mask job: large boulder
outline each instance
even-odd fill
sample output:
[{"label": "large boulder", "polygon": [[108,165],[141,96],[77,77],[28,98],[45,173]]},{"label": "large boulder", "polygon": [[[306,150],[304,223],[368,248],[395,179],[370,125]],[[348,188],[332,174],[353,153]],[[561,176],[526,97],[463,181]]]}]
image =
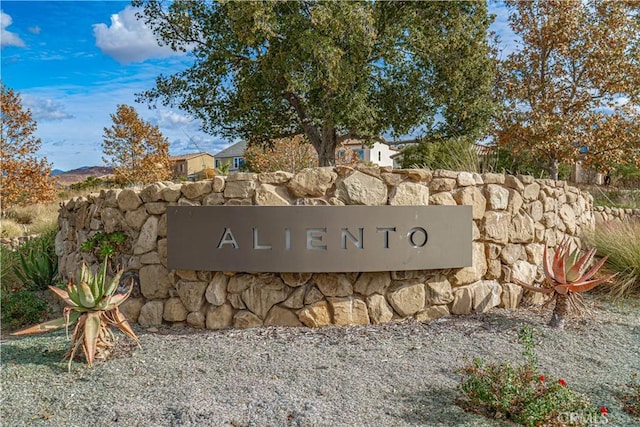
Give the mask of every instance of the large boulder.
[{"label": "large boulder", "polygon": [[309,327],[319,327],[328,325],[332,323],[328,301],[323,300],[307,306],[300,311],[298,315],[300,321],[305,325]]},{"label": "large boulder", "polygon": [[379,294],[374,294],[367,297],[367,302],[369,317],[372,323],[376,324],[389,322],[393,317],[393,311],[387,302],[385,297]]},{"label": "large boulder", "polygon": [[351,175],[343,179],[337,184],[336,195],[339,199],[349,205],[385,205],[387,202],[387,186],[382,180],[357,171]]},{"label": "large boulder", "polygon": [[370,323],[370,320],[365,302],[357,298],[351,297],[344,297],[340,298],[329,298],[329,302],[333,315],[334,324],[339,325],[366,325]]},{"label": "large boulder", "polygon": [[317,197],[324,196],[327,190],[332,187],[337,177],[337,175],[330,166],[323,168],[305,169],[299,172],[289,180],[287,187],[292,194],[296,197],[307,197],[305,196]]},{"label": "large boulder", "polygon": [[410,316],[423,309],[425,302],[425,295],[424,284],[420,283],[414,283],[400,286],[388,292],[387,297],[391,305],[398,314],[403,317]]}]

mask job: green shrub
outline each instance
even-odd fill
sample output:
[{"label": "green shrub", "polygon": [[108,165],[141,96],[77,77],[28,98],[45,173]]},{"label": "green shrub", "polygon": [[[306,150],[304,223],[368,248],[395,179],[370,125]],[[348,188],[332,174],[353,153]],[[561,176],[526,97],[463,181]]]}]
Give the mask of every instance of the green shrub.
[{"label": "green shrub", "polygon": [[109,233],[98,232],[86,241],[81,244],[81,251],[95,254],[100,259],[107,257],[112,257],[122,250],[122,248],[126,241],[127,235],[119,230],[115,232]]},{"label": "green shrub", "polygon": [[20,282],[13,272],[13,269],[17,259],[16,254],[3,245],[0,245],[0,287],[2,295],[6,295],[20,284]]},{"label": "green shrub", "polygon": [[597,249],[599,256],[609,256],[604,266],[609,270],[618,274],[609,288],[611,295],[618,299],[633,294],[640,295],[640,223],[631,223],[611,222],[598,225],[594,231],[585,235],[585,239],[589,245]]},{"label": "green shrub", "polygon": [[[606,408],[597,409],[582,396],[571,390],[564,379],[547,378],[539,374],[532,332],[530,327],[523,327],[520,333],[519,340],[524,348],[523,355],[527,362],[519,366],[514,366],[508,362],[497,364],[489,364],[478,358],[474,359],[473,363],[464,367],[460,371],[464,376],[459,387],[463,395],[458,403],[466,410],[476,412],[491,418],[507,419],[525,426],[552,425],[589,425],[606,414]],[[577,424],[570,424],[570,414],[579,414]]]},{"label": "green shrub", "polygon": [[41,321],[46,313],[47,307],[47,303],[41,299],[33,292],[25,290],[17,290],[19,291],[3,294],[2,313],[1,317],[3,326],[11,330]]},{"label": "green shrub", "polygon": [[112,181],[99,178],[92,176],[90,176],[86,178],[86,180],[81,182],[70,184],[69,187],[72,190],[85,192],[90,191],[94,191],[98,190],[102,188],[108,188],[116,184]]},{"label": "green shrub", "polygon": [[58,274],[58,259],[55,253],[55,240],[56,230],[51,230],[23,244],[16,252],[17,259],[13,267],[13,272],[17,278],[21,281],[27,290],[35,291],[47,289],[47,285],[53,285]]}]

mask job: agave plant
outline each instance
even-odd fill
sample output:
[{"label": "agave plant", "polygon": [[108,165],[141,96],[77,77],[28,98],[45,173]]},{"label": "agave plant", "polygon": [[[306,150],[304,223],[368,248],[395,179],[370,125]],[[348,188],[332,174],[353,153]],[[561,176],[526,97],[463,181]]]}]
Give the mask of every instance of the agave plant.
[{"label": "agave plant", "polygon": [[12,267],[14,275],[24,284],[27,290],[36,291],[45,290],[48,284],[52,283],[58,274],[58,260],[55,254],[54,245],[55,233],[46,233],[33,240],[28,242],[17,251],[16,263]]},{"label": "agave plant", "polygon": [[545,246],[543,266],[545,277],[542,287],[532,286],[514,278],[516,283],[529,290],[552,295],[545,305],[555,301],[555,306],[548,326],[562,329],[564,325],[564,319],[570,309],[578,313],[585,309],[583,298],[580,294],[612,279],[615,275],[603,278],[591,279],[606,261],[606,256],[589,268],[597,249],[592,249],[580,256],[580,249],[570,250],[570,238],[565,238],[558,247],[553,257],[548,257]]},{"label": "agave plant", "polygon": [[78,350],[81,346],[88,364],[92,366],[95,359],[106,359],[114,342],[114,336],[109,326],[115,326],[140,345],[139,339],[134,333],[124,315],[120,312],[119,307],[129,296],[133,287],[133,282],[126,293],[116,293],[123,271],[121,269],[109,282],[107,278],[107,257],[96,276],[83,262],[79,282],[76,286],[71,280],[66,291],[57,287],[49,286],[52,291],[63,299],[67,305],[64,309],[64,317],[39,324],[16,332],[10,335],[20,335],[33,334],[51,331],[67,327],[67,337],[69,326],[76,323],[71,340],[70,347],[64,357],[69,359],[69,369]]}]

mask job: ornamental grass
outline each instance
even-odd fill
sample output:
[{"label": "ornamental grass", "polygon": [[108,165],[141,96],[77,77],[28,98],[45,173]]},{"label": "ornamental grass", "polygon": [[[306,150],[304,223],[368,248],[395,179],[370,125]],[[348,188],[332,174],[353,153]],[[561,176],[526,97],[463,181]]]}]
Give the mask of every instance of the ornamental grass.
[{"label": "ornamental grass", "polygon": [[627,222],[623,223],[616,221],[599,225],[591,232],[585,235],[587,243],[597,249],[599,255],[608,257],[603,267],[617,274],[613,281],[608,287],[610,294],[617,299],[633,296],[640,297],[640,223]]}]

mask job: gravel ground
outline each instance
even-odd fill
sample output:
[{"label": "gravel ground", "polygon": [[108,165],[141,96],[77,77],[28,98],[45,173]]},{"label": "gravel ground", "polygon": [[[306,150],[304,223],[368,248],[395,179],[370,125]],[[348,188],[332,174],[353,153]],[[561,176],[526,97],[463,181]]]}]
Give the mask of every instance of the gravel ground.
[{"label": "gravel ground", "polygon": [[549,311],[531,308],[512,311],[496,308],[485,314],[448,317],[424,324],[413,321],[374,326],[338,328],[259,328],[247,330],[198,331],[185,328],[160,328],[156,330],[138,330],[143,348],[139,349],[123,336],[118,337],[118,352],[107,362],[90,367],[76,362],[68,374],[66,362],[61,362],[67,343],[64,332],[1,341],[1,422],[3,426],[297,426],[486,426],[511,425],[464,411],[455,404],[460,375],[455,371],[476,356],[493,361],[521,361],[521,346],[516,342],[519,329],[527,323],[533,327],[542,374],[565,378],[571,388],[586,395],[593,404],[609,408],[608,425],[634,425],[634,421],[620,409],[619,396],[629,391],[625,386],[633,372],[640,372],[640,305],[598,305],[592,316],[568,321],[565,332],[546,328]]}]

